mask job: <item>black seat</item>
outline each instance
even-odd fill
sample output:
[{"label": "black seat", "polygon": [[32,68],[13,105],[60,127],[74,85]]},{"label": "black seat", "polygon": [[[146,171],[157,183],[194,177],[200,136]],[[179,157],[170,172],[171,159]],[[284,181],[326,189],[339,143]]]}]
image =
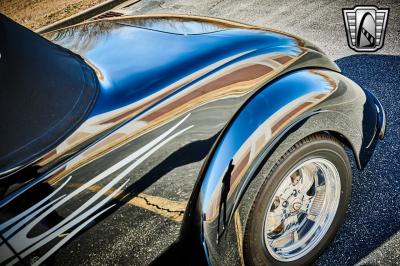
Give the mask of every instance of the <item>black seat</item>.
[{"label": "black seat", "polygon": [[90,111],[96,98],[98,87],[98,81],[92,69],[86,65],[82,58],[66,49],[52,43],[1,14],[0,15],[0,141],[0,179],[17,169],[33,161],[53,148],[64,139],[83,122],[85,118]]}]

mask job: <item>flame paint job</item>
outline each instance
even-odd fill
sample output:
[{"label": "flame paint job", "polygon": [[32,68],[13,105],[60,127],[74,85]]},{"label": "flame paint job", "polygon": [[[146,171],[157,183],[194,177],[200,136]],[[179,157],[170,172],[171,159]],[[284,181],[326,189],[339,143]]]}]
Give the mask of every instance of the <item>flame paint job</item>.
[{"label": "flame paint job", "polygon": [[[219,262],[222,246],[217,244],[219,237],[223,235],[244,190],[251,181],[253,172],[275,145],[284,139],[286,133],[298,130],[304,132],[332,131],[346,139],[351,145],[360,167],[364,166],[372,152],[379,132],[384,130],[383,109],[374,97],[338,73],[338,67],[316,48],[299,38],[271,30],[217,19],[185,16],[157,15],[101,20],[77,25],[47,34],[47,38],[81,55],[96,72],[101,86],[98,99],[90,116],[75,132],[30,167],[35,170],[25,183],[16,185],[0,199],[0,231],[3,241],[0,245],[0,263],[28,262],[36,257],[38,263],[50,258],[55,263],[83,263],[93,257],[107,259],[131,258],[129,263],[149,263],[175,241],[184,238],[185,228],[198,228],[193,240],[204,247],[204,255],[210,263]],[[143,193],[188,203],[182,224],[175,221],[160,233],[168,236],[158,249],[148,254],[146,247],[156,243],[150,242],[139,243],[136,239],[124,240],[124,247],[135,246],[135,255],[131,249],[118,250],[120,257],[114,258],[113,246],[103,244],[125,236],[125,231],[142,221],[137,212],[124,203]],[[228,189],[221,190],[225,172],[231,160],[234,166]],[[67,252],[87,248],[90,252],[80,253],[75,262]],[[160,220],[159,215],[146,213],[151,221]],[[158,234],[157,230],[151,230],[145,234]],[[101,187],[95,193],[91,186]],[[227,212],[226,217],[221,218],[221,211]],[[119,227],[113,226],[117,219]],[[236,244],[228,246],[236,249]]]}]

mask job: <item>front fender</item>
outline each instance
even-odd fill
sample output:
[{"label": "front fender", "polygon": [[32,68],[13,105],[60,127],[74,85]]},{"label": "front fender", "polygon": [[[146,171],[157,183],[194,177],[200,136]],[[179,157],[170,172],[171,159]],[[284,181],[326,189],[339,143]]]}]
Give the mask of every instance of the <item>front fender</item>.
[{"label": "front fender", "polygon": [[292,72],[278,79],[266,86],[246,102],[225,128],[208,159],[204,168],[198,187],[199,194],[196,203],[195,220],[200,231],[202,245],[209,263],[220,261],[218,257],[226,252],[222,251],[221,239],[246,188],[263,162],[268,159],[268,155],[283,141],[288,134],[296,132],[298,140],[316,132],[327,131],[337,136],[352,148],[359,168],[363,168],[369,159],[375,146],[378,135],[384,130],[381,116],[384,112],[378,101],[369,93],[350,80],[338,73],[326,70],[313,70],[309,69]]}]

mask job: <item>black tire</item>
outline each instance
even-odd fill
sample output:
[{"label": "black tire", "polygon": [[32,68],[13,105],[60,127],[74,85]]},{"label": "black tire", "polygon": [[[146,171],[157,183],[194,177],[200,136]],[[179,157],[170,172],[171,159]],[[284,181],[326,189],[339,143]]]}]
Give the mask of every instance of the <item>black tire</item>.
[{"label": "black tire", "polygon": [[[329,244],[336,234],[339,228],[344,221],[351,193],[351,185],[352,175],[351,166],[348,157],[342,144],[332,136],[327,134],[315,134],[300,141],[288,150],[278,161],[274,166],[259,189],[251,208],[246,224],[243,242],[243,255],[246,265],[309,265],[315,261]],[[341,190],[339,203],[336,214],[329,228],[318,244],[308,253],[302,257],[296,260],[287,262],[280,261],[274,258],[269,252],[264,242],[263,232],[264,221],[266,212],[274,192],[282,179],[290,173],[298,163],[313,158],[323,158],[333,163],[337,169],[340,176],[341,186]]]}]

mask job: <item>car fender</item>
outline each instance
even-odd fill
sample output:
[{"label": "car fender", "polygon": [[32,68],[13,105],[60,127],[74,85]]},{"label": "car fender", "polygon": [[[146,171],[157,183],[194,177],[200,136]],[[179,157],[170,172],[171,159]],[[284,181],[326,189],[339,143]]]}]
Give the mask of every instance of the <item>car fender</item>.
[{"label": "car fender", "polygon": [[288,135],[295,133],[293,143],[313,133],[325,131],[336,136],[353,151],[358,167],[363,168],[369,160],[378,137],[384,126],[384,111],[372,94],[360,88],[357,84],[340,74],[329,70],[305,69],[292,72],[285,75],[264,87],[244,104],[225,128],[215,145],[206,162],[197,187],[198,195],[193,201],[195,213],[194,215],[203,248],[209,263],[215,262],[217,257],[221,254],[226,254],[221,249],[227,246],[220,244],[221,240],[246,189],[259,169],[274,149],[282,143]]}]

